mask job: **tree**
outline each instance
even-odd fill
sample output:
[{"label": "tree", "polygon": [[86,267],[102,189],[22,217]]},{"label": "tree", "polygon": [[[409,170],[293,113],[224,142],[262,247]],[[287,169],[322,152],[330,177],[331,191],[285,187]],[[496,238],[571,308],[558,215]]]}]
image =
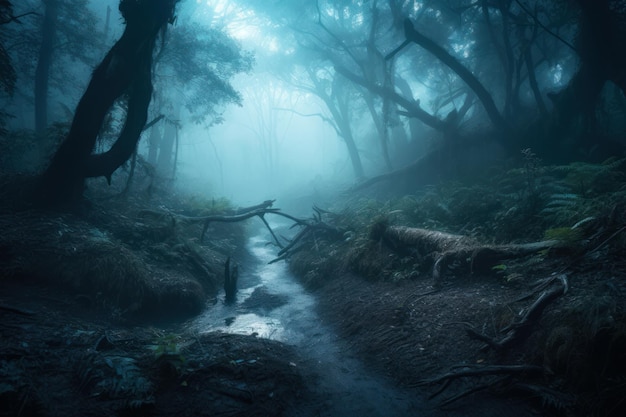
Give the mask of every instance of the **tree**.
[{"label": "tree", "polygon": [[[155,93],[156,97],[153,114],[165,114],[168,127],[160,134],[157,127],[153,128],[150,134],[148,161],[154,164],[160,174],[170,177],[175,168],[171,166],[174,159],[177,129],[172,123],[178,123],[183,117],[187,117],[197,124],[203,124],[207,127],[222,122],[222,113],[228,104],[241,105],[241,95],[231,84],[232,78],[237,74],[250,71],[254,60],[251,54],[242,50],[239,44],[225,33],[224,29],[217,24],[208,27],[190,22],[171,29],[167,35],[167,42],[155,57]],[[186,114],[181,113],[181,106],[186,110]]]},{"label": "tree", "polygon": [[11,105],[15,106],[26,103],[22,108],[9,110],[21,115],[24,120],[33,120],[35,128],[40,134],[49,124],[49,112],[55,108],[50,105],[50,97],[57,97],[57,101],[64,107],[71,103],[75,94],[79,94],[75,81],[91,70],[97,62],[96,56],[103,51],[102,37],[96,29],[97,18],[89,7],[89,0],[25,0],[15,4],[15,12],[21,15],[12,20],[19,22],[20,26],[10,25],[5,33],[8,40],[5,46],[14,63],[18,76],[15,87],[15,100]]},{"label": "tree", "polygon": [[[105,176],[109,182],[112,173],[132,155],[147,119],[147,113],[153,90],[152,79],[153,53],[159,33],[163,33],[168,23],[174,23],[174,10],[178,0],[120,0],[119,9],[126,25],[124,32],[94,71],[92,78],[76,109],[70,130],[41,179],[38,194],[47,203],[67,203],[75,201],[82,195],[85,177]],[[128,95],[128,106],[125,123],[116,142],[104,153],[92,155],[98,133],[114,101],[124,94]]]},{"label": "tree", "polygon": [[[9,95],[12,95],[14,90],[17,77],[17,75],[5,46],[6,39],[3,32],[0,32],[0,90]],[[0,0],[0,25],[6,25],[14,20],[13,12],[11,3],[6,0]],[[4,111],[0,111],[0,134],[4,131],[5,120],[8,116]]]},{"label": "tree", "polygon": [[[624,1],[616,0],[602,0],[598,1],[576,0],[579,7],[578,22],[579,29],[576,47],[580,61],[580,65],[564,89],[550,95],[553,106],[553,111],[546,123],[549,127],[542,137],[548,136],[553,139],[545,144],[536,144],[545,152],[555,157],[572,154],[562,152],[564,146],[572,146],[565,141],[572,136],[576,137],[576,147],[584,149],[588,152],[595,148],[603,148],[604,146],[619,147],[623,150],[623,145],[611,145],[605,136],[599,134],[596,115],[603,89],[607,83],[612,82],[626,97],[626,59],[623,53],[623,40],[626,33],[626,5]],[[600,151],[600,160],[604,157],[604,153]]]},{"label": "tree", "polygon": [[42,28],[42,40],[35,75],[35,129],[38,133],[42,134],[47,126],[47,108],[48,88],[49,74],[56,35],[56,29],[58,17],[58,11],[59,5],[58,0],[44,0],[45,11]]},{"label": "tree", "polygon": [[[6,40],[3,31],[0,34],[0,88],[9,95],[13,93],[17,76],[9,55],[4,44]],[[14,20],[12,6],[10,2],[6,0],[0,0],[0,25],[4,25],[10,23]]]}]

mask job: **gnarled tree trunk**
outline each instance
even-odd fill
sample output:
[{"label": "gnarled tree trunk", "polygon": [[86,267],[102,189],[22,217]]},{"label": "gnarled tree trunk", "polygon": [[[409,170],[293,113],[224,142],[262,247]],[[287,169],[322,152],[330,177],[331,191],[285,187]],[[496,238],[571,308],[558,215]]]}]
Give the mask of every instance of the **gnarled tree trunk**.
[{"label": "gnarled tree trunk", "polygon": [[[121,0],[119,7],[121,13],[126,22],[126,27],[122,36],[114,45],[94,72],[91,80],[77,107],[70,130],[41,179],[38,197],[46,203],[66,203],[74,201],[82,195],[85,177],[105,176],[109,181],[113,172],[132,155],[147,119],[147,110],[152,96],[152,54],[159,31],[173,18],[174,9],[178,0]],[[97,137],[105,117],[116,99],[128,92],[129,100],[126,121],[118,139],[108,152],[92,156]]]}]

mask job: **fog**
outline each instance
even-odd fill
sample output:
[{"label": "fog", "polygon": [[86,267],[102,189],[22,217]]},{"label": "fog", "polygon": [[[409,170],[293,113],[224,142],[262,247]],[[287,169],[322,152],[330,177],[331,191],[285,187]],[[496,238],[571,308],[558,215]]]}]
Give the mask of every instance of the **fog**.
[{"label": "fog", "polygon": [[1,415],[80,417],[84,415],[391,416],[550,416],[625,415],[626,347],[626,210],[626,0],[0,0],[0,383]]},{"label": "fog", "polygon": [[266,78],[241,76],[236,84],[243,93],[243,106],[228,108],[224,114],[225,122],[207,129],[201,126],[188,125],[182,131],[179,176],[179,183],[184,186],[198,184],[211,194],[223,196],[242,204],[274,198],[291,193],[300,194],[311,193],[324,182],[350,176],[346,163],[347,158],[335,131],[329,126],[313,117],[304,117],[298,114],[320,113],[319,107],[314,99],[305,95],[298,95],[274,85]]},{"label": "fog", "polygon": [[[249,205],[262,200],[284,197],[295,198],[313,196],[330,182],[350,178],[344,147],[335,130],[320,118],[326,113],[321,102],[312,94],[298,90],[279,78],[281,74],[272,74],[266,64],[273,58],[264,49],[272,40],[272,35],[255,23],[258,19],[239,10],[226,11],[227,2],[198,2],[193,9],[183,4],[179,11],[181,18],[209,26],[218,18],[228,34],[238,41],[241,47],[255,55],[256,61],[251,73],[237,75],[233,80],[233,87],[242,94],[241,106],[233,105],[224,109],[223,122],[209,127],[187,122],[182,124],[177,185],[190,191],[215,196],[223,196],[241,205]],[[250,22],[240,21],[247,16]],[[228,18],[239,22],[229,23]]]},{"label": "fog", "polygon": [[[602,119],[598,134],[602,143],[584,142],[589,135],[582,108],[558,109],[572,100],[559,101],[556,92],[566,89],[581,64],[574,43],[579,42],[574,10],[546,8],[546,14],[560,30],[559,34],[539,25],[531,32],[525,26],[501,39],[497,35],[511,24],[495,9],[434,5],[424,2],[297,1],[261,4],[253,1],[187,0],[177,3],[175,19],[161,32],[153,54],[152,77],[154,86],[148,119],[158,122],[143,134],[137,148],[140,159],[156,170],[152,174],[164,188],[174,183],[178,189],[212,198],[225,197],[241,205],[265,198],[324,199],[327,191],[342,192],[366,180],[391,173],[401,193],[415,193],[417,187],[436,183],[444,179],[473,173],[504,161],[503,156],[519,158],[521,149],[531,148],[547,160],[607,156],[598,150],[617,140],[624,125],[622,118]],[[6,33],[22,36],[23,43],[5,38],[17,73],[12,97],[2,97],[7,110],[2,122],[12,129],[32,129],[39,131],[59,123],[69,126],[78,103],[89,82],[91,72],[125,31],[117,1],[68,0],[60,3],[53,44],[46,59],[36,43],[45,38],[45,6],[34,0],[14,4],[15,14],[24,17]],[[118,100],[99,136],[98,152],[111,146],[125,121],[125,99]],[[415,177],[394,174],[415,162],[444,149],[454,149],[450,158],[425,168]],[[619,87],[608,83],[595,93],[608,118],[620,110]],[[520,22],[536,22],[526,7],[512,4],[511,11]],[[42,169],[57,143],[49,145],[34,171]],[[572,116],[546,122],[551,111],[572,112]],[[565,145],[571,136],[581,140],[579,147]],[[116,181],[124,181],[125,171],[116,170]],[[575,148],[579,154],[562,155]],[[558,20],[559,12],[571,20]],[[477,145],[477,138],[490,138]]]}]

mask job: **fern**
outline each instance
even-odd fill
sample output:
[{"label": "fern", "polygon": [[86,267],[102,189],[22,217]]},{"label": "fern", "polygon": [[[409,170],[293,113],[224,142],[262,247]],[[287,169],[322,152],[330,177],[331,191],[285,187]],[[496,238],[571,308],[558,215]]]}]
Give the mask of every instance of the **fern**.
[{"label": "fern", "polygon": [[575,162],[565,166],[557,166],[551,168],[552,172],[566,175],[564,181],[571,186],[578,194],[587,195],[616,190],[621,186],[624,174],[621,170],[626,158],[618,159],[611,158],[600,164],[594,164],[582,162]]}]

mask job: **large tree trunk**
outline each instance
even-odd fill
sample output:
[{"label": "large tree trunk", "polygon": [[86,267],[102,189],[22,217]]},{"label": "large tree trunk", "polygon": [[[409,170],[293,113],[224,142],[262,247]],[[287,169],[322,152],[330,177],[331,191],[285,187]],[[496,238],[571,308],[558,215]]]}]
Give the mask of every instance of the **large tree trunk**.
[{"label": "large tree trunk", "polygon": [[[126,22],[125,31],[94,72],[88,87],[79,103],[68,135],[55,155],[50,165],[42,177],[38,196],[48,203],[69,203],[82,195],[85,178],[91,176],[105,176],[109,181],[112,173],[132,155],[147,118],[147,110],[152,94],[151,73],[152,53],[159,30],[172,19],[174,8],[178,0],[121,0],[119,8]],[[105,117],[116,99],[126,92],[129,92],[129,106],[125,125],[118,139],[108,152],[98,155],[92,155],[98,133]]]},{"label": "large tree trunk", "polygon": [[38,134],[42,134],[45,130],[47,125],[49,77],[56,36],[56,28],[58,17],[59,0],[44,0],[45,11],[42,28],[42,41],[36,68],[34,96],[35,104],[35,129]]},{"label": "large tree trunk", "polygon": [[[533,144],[534,149],[538,149],[543,159],[560,162],[565,162],[581,157],[575,151],[586,150],[586,158],[602,160],[605,156],[602,151],[603,146],[611,147],[596,130],[596,108],[607,80],[613,82],[626,94],[626,60],[623,53],[623,38],[626,34],[626,13],[618,5],[619,1],[611,0],[576,0],[580,7],[577,47],[580,57],[580,66],[566,87],[558,93],[549,95],[554,106],[543,133],[535,136],[537,142]],[[593,155],[590,150],[595,150],[599,155]]]}]

